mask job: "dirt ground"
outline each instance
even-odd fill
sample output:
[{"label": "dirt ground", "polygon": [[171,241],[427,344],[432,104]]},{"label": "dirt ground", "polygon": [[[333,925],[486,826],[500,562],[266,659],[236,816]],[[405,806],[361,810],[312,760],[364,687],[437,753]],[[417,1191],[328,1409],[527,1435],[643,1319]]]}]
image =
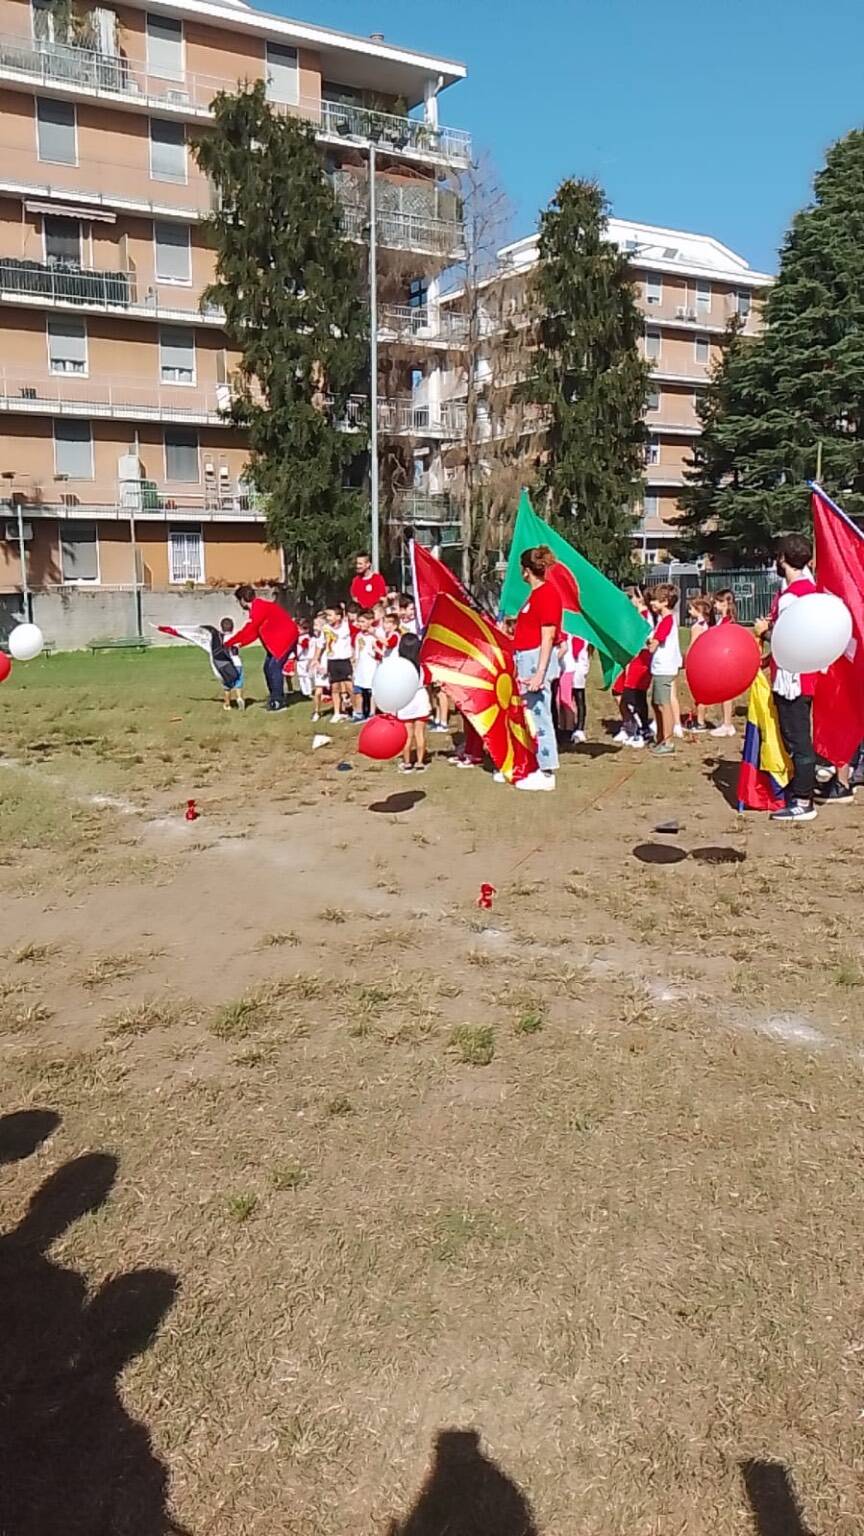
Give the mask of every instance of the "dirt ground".
[{"label": "dirt ground", "polygon": [[[609,703],[595,694],[588,746],[566,755],[555,796],[525,796],[445,764],[446,736],[428,775],[414,780],[355,756],[350,726],[313,755],[308,708],[225,718],[199,655],[180,650],[140,657],[56,657],[20,668],[0,692],[0,849],[4,887],[0,1021],[5,1118],[0,1119],[0,1278],[6,1297],[0,1352],[0,1529],[19,1536],[148,1536],[180,1530],[203,1536],[856,1536],[862,1530],[862,1300],[858,1200],[864,1060],[860,806],[827,808],[810,826],[784,829],[730,808],[740,743],[696,739],[665,761],[614,748],[600,723]],[[498,889],[491,913],[475,906],[481,881]]]}]

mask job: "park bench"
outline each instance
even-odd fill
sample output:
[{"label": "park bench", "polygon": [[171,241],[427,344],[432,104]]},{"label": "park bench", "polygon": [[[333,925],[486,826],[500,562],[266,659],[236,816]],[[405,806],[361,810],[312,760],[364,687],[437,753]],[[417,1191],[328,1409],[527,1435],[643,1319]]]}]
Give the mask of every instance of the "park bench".
[{"label": "park bench", "polygon": [[132,636],[120,638],[97,638],[88,642],[88,647],[92,655],[98,651],[117,650],[135,650],[140,651],[151,647],[152,643],[151,638],[140,636]]}]

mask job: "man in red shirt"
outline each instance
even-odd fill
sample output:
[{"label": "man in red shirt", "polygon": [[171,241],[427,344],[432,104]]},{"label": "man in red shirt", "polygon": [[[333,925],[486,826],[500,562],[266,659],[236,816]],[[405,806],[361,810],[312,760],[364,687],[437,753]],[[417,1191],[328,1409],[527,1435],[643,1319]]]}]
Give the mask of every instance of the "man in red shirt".
[{"label": "man in red shirt", "polygon": [[355,575],[350,587],[350,597],[363,610],[370,610],[387,595],[387,587],[384,578],[378,573],[373,571],[371,561],[368,555],[358,554],[355,560]]},{"label": "man in red shirt", "polygon": [[280,604],[257,597],[252,586],[242,585],[235,590],[235,598],[248,617],[247,621],[238,632],[231,637],[232,646],[242,647],[259,639],[265,650],[264,674],[269,696],[267,710],[274,711],[286,708],[284,693],[284,667],[296,648],[299,637],[299,629],[293,618]]}]

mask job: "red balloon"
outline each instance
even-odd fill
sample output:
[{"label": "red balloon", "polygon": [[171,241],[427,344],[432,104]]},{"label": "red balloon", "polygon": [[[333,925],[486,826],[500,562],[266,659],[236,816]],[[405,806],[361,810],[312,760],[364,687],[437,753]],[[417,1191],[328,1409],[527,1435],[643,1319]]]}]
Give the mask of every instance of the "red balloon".
[{"label": "red balloon", "polygon": [[387,715],[376,715],[367,721],[362,728],[358,740],[358,751],[364,755],[374,760],[389,760],[398,755],[404,748],[408,735],[405,723]]},{"label": "red balloon", "polygon": [[704,632],[689,649],[685,663],[686,678],[694,699],[698,704],[711,705],[733,700],[748,689],[754,680],[761,664],[761,654],[755,638],[750,631],[735,623],[722,623]]},{"label": "red balloon", "polygon": [[10,658],[5,652],[0,652],[0,682],[5,681],[9,676],[12,670],[12,663]]}]

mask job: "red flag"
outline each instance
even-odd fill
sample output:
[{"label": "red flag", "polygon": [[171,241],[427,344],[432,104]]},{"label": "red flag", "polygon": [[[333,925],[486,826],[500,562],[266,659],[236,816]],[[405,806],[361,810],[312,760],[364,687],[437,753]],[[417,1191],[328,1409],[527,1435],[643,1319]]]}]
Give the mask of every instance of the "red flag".
[{"label": "red flag", "polygon": [[853,637],[846,654],[818,677],[813,706],[814,743],[817,753],[834,764],[847,764],[864,738],[864,535],[838,507],[819,488],[812,489],[816,578],[819,588],[842,599],[852,616]]},{"label": "red flag", "polygon": [[513,783],[538,768],[532,732],[519,690],[511,642],[504,632],[470,605],[444,592],[436,598],[419,654],[436,682],[444,687],[462,714],[476,729],[497,768]]},{"label": "red flag", "polygon": [[460,581],[451,570],[413,538],[410,542],[410,554],[418,628],[424,631],[428,624],[434,602],[439,593],[447,593],[458,600],[468,603],[472,600]]},{"label": "red flag", "polygon": [[564,611],[569,611],[575,614],[579,613],[581,608],[579,586],[572,572],[562,562],[558,561],[547,570],[545,579],[557,592],[561,599]]}]

